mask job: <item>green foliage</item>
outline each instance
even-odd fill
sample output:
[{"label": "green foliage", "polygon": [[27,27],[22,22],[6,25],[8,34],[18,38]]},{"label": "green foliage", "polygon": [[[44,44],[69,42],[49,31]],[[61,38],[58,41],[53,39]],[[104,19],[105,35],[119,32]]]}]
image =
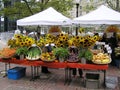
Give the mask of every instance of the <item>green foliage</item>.
[{"label": "green foliage", "polygon": [[69,52],[67,48],[64,48],[60,47],[58,48],[54,48],[53,51],[54,55],[59,57],[62,58],[66,59],[69,55]]},{"label": "green foliage", "polygon": [[78,55],[79,58],[82,58],[83,57],[88,60],[92,60],[93,56],[92,52],[90,50],[86,49],[81,49]]},{"label": "green foliage", "polygon": [[[32,13],[34,14],[39,12],[49,7],[53,7],[54,8],[65,15],[69,15],[68,12],[73,6],[73,4],[72,0],[43,0],[43,2],[36,2],[36,0],[29,0],[29,2],[26,0],[22,0],[25,2],[20,3],[22,2],[16,2],[14,3],[10,6],[8,6],[2,9],[0,13],[0,14],[5,15],[11,19],[20,19],[24,17],[26,17],[32,15]],[[7,0],[2,0],[3,4],[5,1],[9,1]]]},{"label": "green foliage", "polygon": [[120,12],[120,0],[106,0],[106,2],[108,5],[110,7],[115,10]]},{"label": "green foliage", "polygon": [[17,49],[16,52],[17,55],[23,55],[21,54],[27,55],[28,49],[27,47],[21,47]]},{"label": "green foliage", "polygon": [[40,56],[41,52],[42,53],[41,49],[40,49],[37,47],[31,47],[28,49],[27,56],[28,56],[32,58],[33,56],[33,58],[37,56]]},{"label": "green foliage", "polygon": [[73,0],[50,0],[52,1],[48,3],[48,7],[52,6],[54,8],[58,11],[62,13],[67,16],[69,16],[69,12],[66,12],[72,9],[73,5],[74,5]]}]

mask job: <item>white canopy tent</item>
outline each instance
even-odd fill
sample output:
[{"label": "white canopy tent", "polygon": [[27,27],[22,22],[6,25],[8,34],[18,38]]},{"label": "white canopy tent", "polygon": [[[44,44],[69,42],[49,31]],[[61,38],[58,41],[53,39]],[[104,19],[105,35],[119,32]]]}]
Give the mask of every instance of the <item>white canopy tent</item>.
[{"label": "white canopy tent", "polygon": [[51,7],[43,11],[28,17],[21,19],[17,20],[17,25],[19,26],[34,25],[70,25],[71,23],[71,19],[67,17],[66,17],[60,13],[56,11],[56,10]]},{"label": "white canopy tent", "polygon": [[87,14],[73,19],[73,23],[76,24],[120,24],[120,13],[109,8],[103,5],[102,4],[99,8]]}]

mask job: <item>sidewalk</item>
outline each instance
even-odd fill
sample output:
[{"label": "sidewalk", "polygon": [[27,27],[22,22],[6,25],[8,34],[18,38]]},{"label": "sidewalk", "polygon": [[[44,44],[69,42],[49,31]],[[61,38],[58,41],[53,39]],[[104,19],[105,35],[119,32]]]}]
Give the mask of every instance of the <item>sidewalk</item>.
[{"label": "sidewalk", "polygon": [[[72,83],[71,81],[70,85],[64,85],[64,79],[65,81],[64,73],[64,69],[49,69],[50,72],[51,70],[51,74],[47,75],[50,77],[46,79],[40,78],[34,81],[30,81],[31,75],[30,71],[31,69],[30,67],[26,67],[26,76],[18,80],[11,80],[6,77],[2,78],[0,78],[0,90],[113,90],[111,89],[104,89],[101,85],[100,89],[88,89],[84,87],[83,83],[83,79],[77,78],[79,77],[75,78],[72,78]],[[108,75],[113,76],[120,77],[120,70],[118,68],[110,66],[109,69],[108,71],[107,69],[107,76],[110,76]],[[4,63],[0,63],[0,71],[4,70]],[[13,65],[12,63],[11,68],[16,66],[17,65]],[[115,90],[119,90],[119,87],[115,88],[117,89],[113,89]]]}]

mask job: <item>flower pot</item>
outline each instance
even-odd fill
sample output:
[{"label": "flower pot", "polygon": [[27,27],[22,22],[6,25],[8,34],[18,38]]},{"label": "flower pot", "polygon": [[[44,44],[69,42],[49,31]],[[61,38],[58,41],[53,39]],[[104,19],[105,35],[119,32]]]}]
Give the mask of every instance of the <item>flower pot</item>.
[{"label": "flower pot", "polygon": [[94,63],[90,60],[87,60],[86,63],[88,64],[92,64]]},{"label": "flower pot", "polygon": [[59,56],[59,62],[64,62],[64,58],[60,58]]},{"label": "flower pot", "polygon": [[84,64],[86,64],[86,60],[83,56],[81,59],[81,63]]},{"label": "flower pot", "polygon": [[24,60],[24,54],[21,54],[20,56],[20,60]]}]

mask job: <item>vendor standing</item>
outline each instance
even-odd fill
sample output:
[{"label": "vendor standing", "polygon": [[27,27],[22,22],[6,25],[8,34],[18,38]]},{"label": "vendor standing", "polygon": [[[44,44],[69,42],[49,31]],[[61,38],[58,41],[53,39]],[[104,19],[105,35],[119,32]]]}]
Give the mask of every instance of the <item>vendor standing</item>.
[{"label": "vendor standing", "polygon": [[116,66],[115,59],[115,49],[117,46],[118,40],[117,39],[116,32],[113,32],[113,36],[110,38],[109,38],[108,42],[111,47],[112,51],[111,56],[112,60],[111,65]]},{"label": "vendor standing", "polygon": [[[52,47],[51,44],[46,44],[44,48],[45,48],[45,52],[51,52],[52,51]],[[44,73],[52,73],[47,69],[49,68],[45,66],[41,66],[41,72]]]},{"label": "vendor standing", "polygon": [[[69,47],[69,51],[70,55],[69,53],[69,59],[68,57],[69,61],[70,62],[77,62],[78,60],[78,51],[77,47],[74,46],[70,46],[72,47]],[[77,74],[77,69],[75,68],[71,68],[73,77],[75,78]],[[79,77],[82,78],[83,77],[83,73],[82,69],[78,69]]]},{"label": "vendor standing", "polygon": [[115,49],[115,60],[117,68],[120,68],[120,39],[119,41],[116,48]]}]

